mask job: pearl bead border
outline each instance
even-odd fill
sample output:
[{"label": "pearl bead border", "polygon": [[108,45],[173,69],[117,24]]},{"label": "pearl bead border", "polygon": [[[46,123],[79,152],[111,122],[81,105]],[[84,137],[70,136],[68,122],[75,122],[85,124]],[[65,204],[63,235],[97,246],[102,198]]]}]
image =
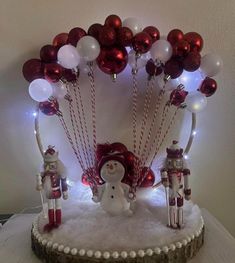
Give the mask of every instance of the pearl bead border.
[{"label": "pearl bead border", "polygon": [[70,254],[74,256],[78,255],[84,257],[93,257],[99,259],[99,258],[108,259],[112,258],[116,259],[121,258],[125,259],[128,258],[134,258],[138,257],[142,258],[147,255],[148,256],[152,256],[156,253],[158,255],[162,253],[166,254],[170,251],[173,251],[187,245],[189,243],[196,237],[200,236],[204,226],[204,220],[201,215],[199,226],[195,232],[185,237],[182,241],[178,241],[174,243],[172,243],[167,246],[150,248],[144,249],[140,249],[136,251],[132,250],[128,252],[126,251],[116,252],[118,251],[106,251],[102,252],[98,250],[94,251],[90,249],[86,250],[83,248],[80,249],[76,248],[71,248],[68,246],[65,247],[63,244],[54,243],[50,240],[45,239],[38,231],[38,218],[33,222],[32,227],[32,233],[35,239],[44,246],[65,254]]}]

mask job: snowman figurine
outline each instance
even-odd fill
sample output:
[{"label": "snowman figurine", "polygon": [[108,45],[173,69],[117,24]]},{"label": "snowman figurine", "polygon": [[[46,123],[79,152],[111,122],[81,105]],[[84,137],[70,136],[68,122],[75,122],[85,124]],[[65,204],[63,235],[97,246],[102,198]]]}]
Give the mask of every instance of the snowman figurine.
[{"label": "snowman figurine", "polygon": [[130,188],[128,185],[121,182],[126,172],[126,167],[125,163],[124,158],[121,154],[110,154],[110,155],[102,157],[98,165],[98,170],[100,177],[104,180],[105,184],[98,186],[97,193],[93,195],[92,199],[95,203],[99,202],[103,210],[109,214],[113,216],[124,214],[129,216],[133,214],[133,212],[130,207],[131,202],[133,199],[132,193],[130,193]]}]

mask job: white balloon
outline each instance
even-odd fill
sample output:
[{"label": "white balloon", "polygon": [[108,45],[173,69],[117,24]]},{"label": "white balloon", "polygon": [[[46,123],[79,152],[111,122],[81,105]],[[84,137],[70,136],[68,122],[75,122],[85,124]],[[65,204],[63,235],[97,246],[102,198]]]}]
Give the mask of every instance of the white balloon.
[{"label": "white balloon", "polygon": [[185,102],[187,106],[187,110],[194,113],[197,113],[201,111],[206,107],[207,103],[207,99],[205,95],[198,91],[194,91],[196,92],[190,93],[186,96]]},{"label": "white balloon", "polygon": [[29,86],[29,93],[32,99],[36,101],[41,102],[46,101],[53,93],[53,89],[51,85],[47,80],[43,79],[36,79],[32,81]]},{"label": "white balloon", "polygon": [[132,69],[135,69],[136,65],[138,70],[139,69],[145,67],[145,66],[147,62],[150,58],[150,53],[148,52],[144,54],[142,54],[139,58],[138,56],[137,62],[137,66],[136,63],[136,52],[133,50],[131,50],[128,55],[128,63]]},{"label": "white balloon", "polygon": [[143,27],[139,20],[138,19],[134,17],[130,17],[130,18],[125,19],[122,24],[124,28],[125,27],[128,27],[133,32],[133,36],[134,35],[142,31]]},{"label": "white balloon", "polygon": [[204,79],[204,77],[200,71],[198,70],[197,70],[193,72],[189,72],[184,70],[183,72],[177,79],[173,80],[175,84],[178,84],[177,87],[179,84],[183,84],[185,88],[185,90],[189,92],[196,91],[201,85]]},{"label": "white balloon", "polygon": [[72,69],[77,67],[79,63],[80,58],[79,57],[78,53],[75,47],[71,45],[63,45],[59,50],[57,56],[58,61],[64,68],[68,69]]},{"label": "white balloon", "polygon": [[206,76],[210,77],[214,76],[219,73],[223,66],[223,62],[221,58],[217,55],[212,53],[209,53],[202,57],[201,62],[200,69]]},{"label": "white balloon", "polygon": [[170,43],[166,40],[162,39],[158,40],[152,45],[152,46],[150,50],[151,55],[154,60],[157,59],[163,62],[165,62],[169,60],[171,58],[172,54],[172,47]]},{"label": "white balloon", "polygon": [[[79,69],[80,73],[88,74],[90,70],[88,64],[87,66],[87,62],[84,60],[82,58],[79,64]],[[94,71],[97,67],[97,65],[96,61],[93,61],[93,69]]]},{"label": "white balloon", "polygon": [[60,99],[64,98],[67,93],[67,90],[65,85],[61,82],[56,82],[58,83],[54,83],[52,84],[53,90],[53,97]]},{"label": "white balloon", "polygon": [[92,61],[96,59],[99,55],[100,51],[100,46],[98,42],[94,37],[90,36],[85,36],[79,40],[77,46],[78,53],[81,58],[86,61]]}]

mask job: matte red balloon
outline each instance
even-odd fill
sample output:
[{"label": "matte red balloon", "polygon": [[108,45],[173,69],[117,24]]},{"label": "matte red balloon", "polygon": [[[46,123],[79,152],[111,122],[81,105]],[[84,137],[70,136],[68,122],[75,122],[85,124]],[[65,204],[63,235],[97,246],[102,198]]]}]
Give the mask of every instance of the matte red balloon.
[{"label": "matte red balloon", "polygon": [[191,51],[195,51],[200,52],[202,50],[203,46],[203,40],[200,34],[199,34],[195,32],[189,32],[184,35],[184,40],[186,40],[190,45],[190,49]]},{"label": "matte red balloon", "polygon": [[59,64],[55,63],[51,63],[49,64],[45,64],[44,71],[45,79],[46,79],[50,82],[58,82],[62,76],[63,69],[62,68]]},{"label": "matte red balloon", "polygon": [[181,57],[185,57],[190,51],[190,46],[188,42],[184,40],[181,40],[177,42],[173,47],[173,56]]},{"label": "matte red balloon", "polygon": [[69,82],[75,82],[79,76],[79,71],[76,75],[71,69],[67,69],[63,68],[62,77]]},{"label": "matte red balloon", "polygon": [[122,27],[118,29],[117,34],[117,41],[120,45],[125,46],[131,46],[132,42],[133,34],[131,30],[128,28],[126,27]]},{"label": "matte red balloon", "polygon": [[177,78],[182,74],[183,70],[183,68],[180,62],[175,59],[170,59],[170,60],[166,62],[164,70],[164,72],[166,75],[170,75],[171,79],[173,79]]},{"label": "matte red balloon", "polygon": [[187,56],[183,61],[183,66],[186,71],[192,72],[197,70],[200,66],[201,61],[201,57],[200,53],[196,52],[190,52]]},{"label": "matte red balloon", "polygon": [[48,116],[52,116],[56,114],[58,112],[59,108],[59,104],[57,100],[55,98],[54,100],[42,102],[39,103],[39,108],[41,112]]},{"label": "matte red balloon", "polygon": [[99,37],[99,41],[101,45],[105,46],[109,46],[113,45],[116,41],[116,33],[114,29],[112,27],[108,26],[103,26],[101,30],[100,29]]},{"label": "matte red balloon", "polygon": [[177,106],[177,107],[181,105],[185,100],[185,99],[188,94],[188,92],[182,89],[179,89],[177,88],[173,90],[170,95],[170,101],[171,105]]},{"label": "matte red balloon", "polygon": [[101,24],[97,23],[94,24],[93,24],[89,27],[88,31],[88,35],[92,36],[93,37],[98,40],[99,40],[99,35],[101,30],[103,26]]},{"label": "matte red balloon", "polygon": [[108,74],[117,74],[124,70],[127,64],[128,60],[128,55],[126,50],[124,47],[114,46],[112,47],[108,47],[110,48],[104,47],[102,48],[100,54],[97,59],[97,63],[100,69],[104,72]]},{"label": "matte red balloon", "polygon": [[203,93],[206,97],[210,97],[211,96],[216,92],[217,88],[217,83],[214,79],[207,77],[202,83],[200,88],[199,91]]},{"label": "matte red balloon", "polygon": [[152,39],[150,35],[148,33],[144,32],[140,32],[135,35],[132,41],[132,45],[134,50],[138,53],[142,54],[148,52],[150,49],[152,45]]},{"label": "matte red balloon", "polygon": [[78,27],[74,27],[76,28],[71,29],[68,35],[68,38],[67,43],[72,45],[76,47],[78,42],[82,37],[86,35],[86,31],[83,29]]},{"label": "matte red balloon", "polygon": [[154,173],[151,169],[147,167],[143,167],[141,173],[139,181],[139,187],[152,187],[155,181],[155,177]]},{"label": "matte red balloon", "polygon": [[127,151],[127,147],[123,144],[118,142],[114,143],[113,143],[110,145],[113,151],[113,152],[117,152],[116,151],[120,153],[126,152]]},{"label": "matte red balloon", "polygon": [[145,28],[144,29],[143,31],[147,33],[151,36],[152,40],[152,44],[153,43],[158,40],[160,39],[160,34],[159,30],[155,27],[153,26],[149,26]]},{"label": "matte red balloon", "polygon": [[145,68],[147,73],[151,76],[155,76],[153,75],[157,76],[161,74],[163,70],[162,71],[162,67],[157,67],[152,59],[150,59],[146,64]]},{"label": "matte red balloon", "polygon": [[23,66],[22,71],[23,75],[26,80],[30,82],[34,80],[34,79],[43,78],[44,78],[44,66],[40,59],[31,59],[27,61],[26,61]]},{"label": "matte red balloon", "polygon": [[48,63],[57,61],[57,58],[58,48],[52,45],[46,45],[42,47],[40,51],[40,55],[41,59],[43,62]]},{"label": "matte red balloon", "polygon": [[54,47],[55,45],[58,49],[64,45],[67,44],[68,38],[68,33],[61,33],[57,35],[55,37],[52,42]]},{"label": "matte red balloon", "polygon": [[176,44],[176,43],[184,38],[184,36],[183,32],[179,29],[174,29],[172,30],[168,33],[167,40],[170,42],[172,46]]},{"label": "matte red balloon", "polygon": [[110,15],[106,18],[105,23],[105,25],[112,27],[112,28],[117,29],[121,27],[122,26],[122,22],[119,16],[113,14],[111,15]]}]

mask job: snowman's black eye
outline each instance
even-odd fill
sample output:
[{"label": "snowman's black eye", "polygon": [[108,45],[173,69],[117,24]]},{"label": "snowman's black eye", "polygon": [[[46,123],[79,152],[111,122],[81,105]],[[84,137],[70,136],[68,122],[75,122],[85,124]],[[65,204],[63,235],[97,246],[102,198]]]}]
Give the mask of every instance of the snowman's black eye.
[{"label": "snowman's black eye", "polygon": [[117,166],[117,163],[114,163],[115,166]]},{"label": "snowman's black eye", "polygon": [[109,164],[106,164],[107,167],[109,167]]}]

